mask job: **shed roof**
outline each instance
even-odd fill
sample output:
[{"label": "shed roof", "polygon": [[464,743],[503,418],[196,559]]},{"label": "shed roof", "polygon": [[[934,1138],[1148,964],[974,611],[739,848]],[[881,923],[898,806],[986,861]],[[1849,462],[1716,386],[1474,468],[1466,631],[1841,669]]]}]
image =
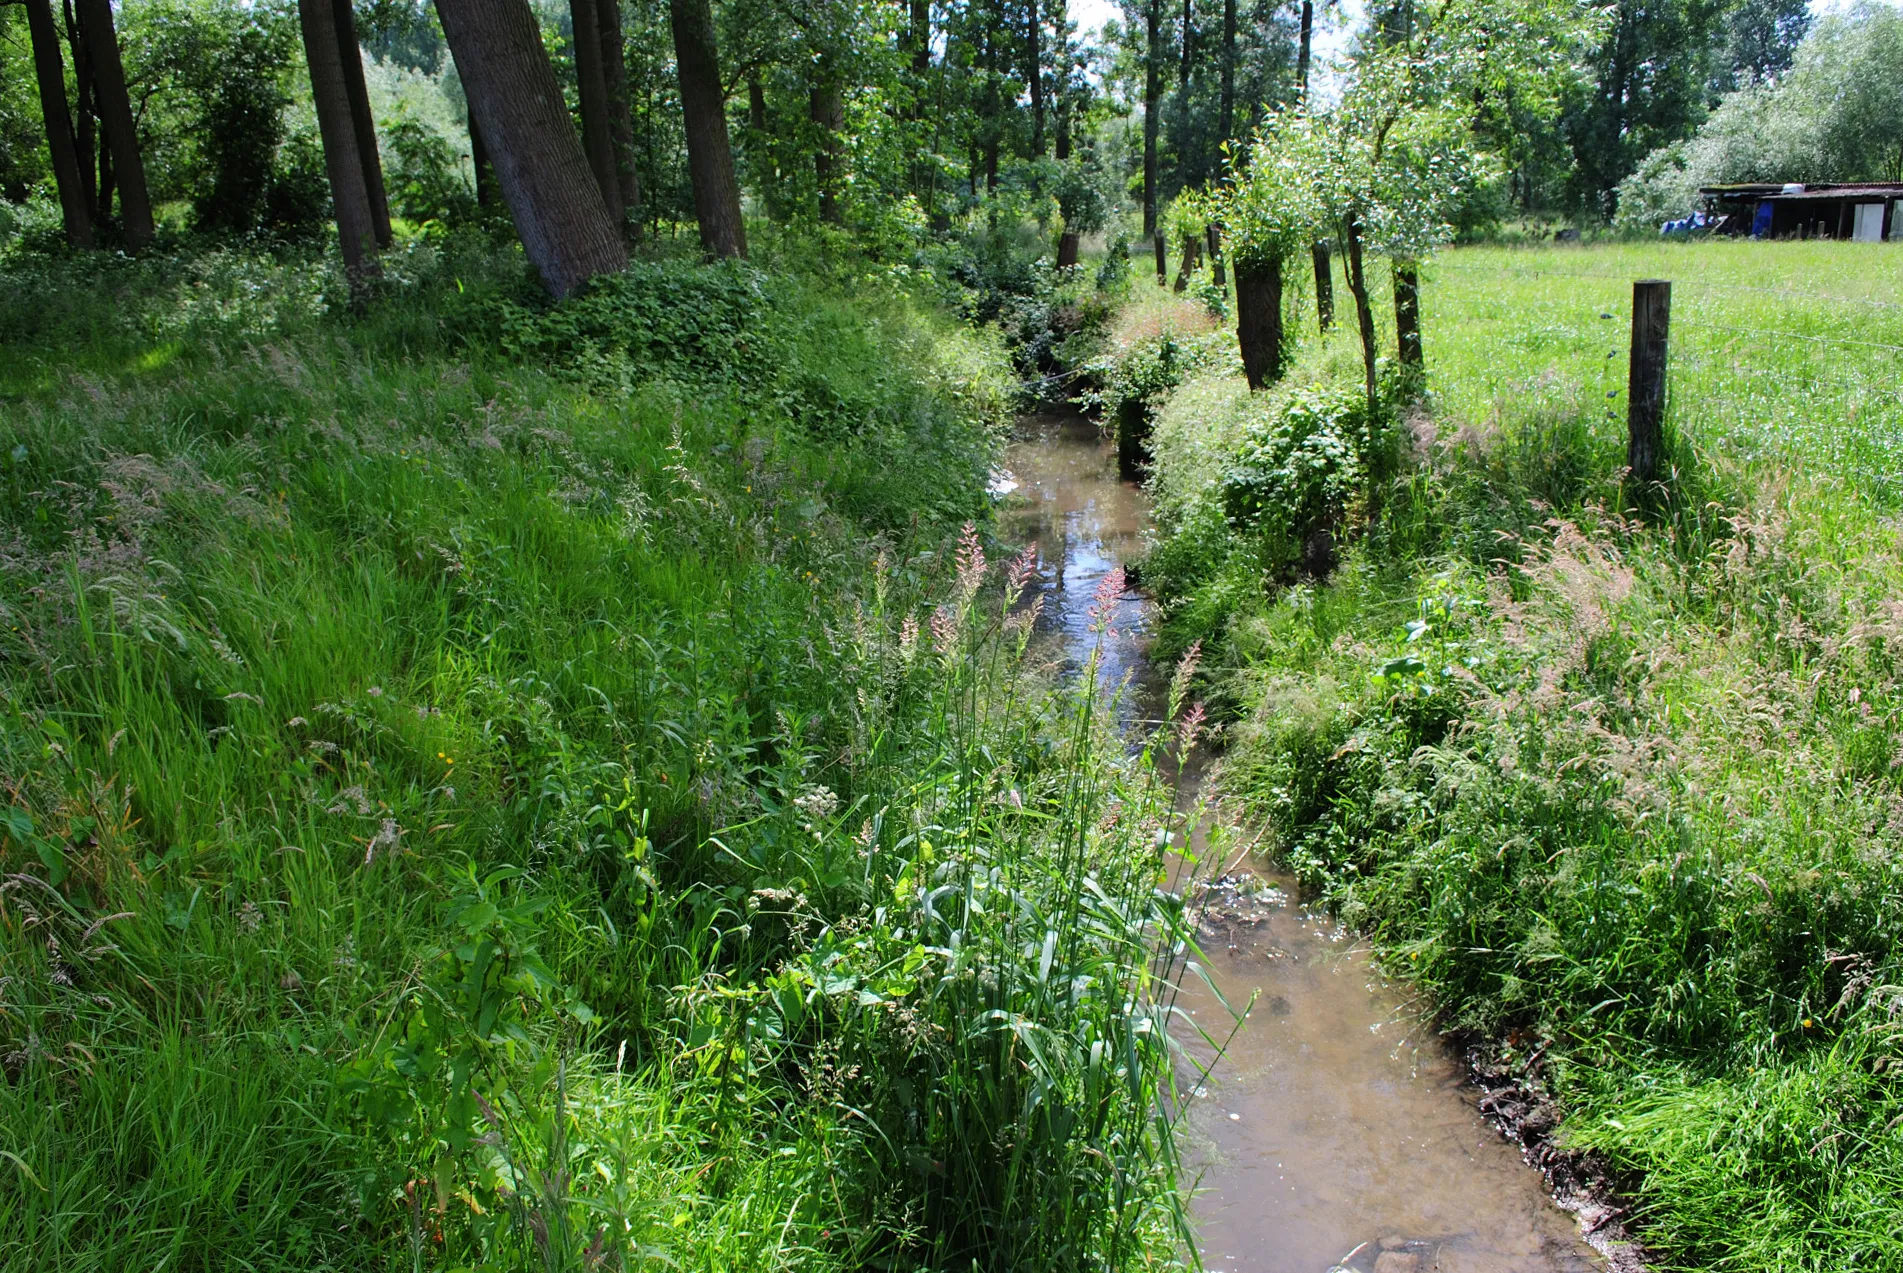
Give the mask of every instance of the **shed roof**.
[{"label": "shed roof", "polygon": [[1858,198],[1903,198],[1903,182],[1879,183],[1808,183],[1787,192],[1787,185],[1797,183],[1740,183],[1700,187],[1700,195],[1716,197],[1751,197],[1780,200],[1838,200]]}]

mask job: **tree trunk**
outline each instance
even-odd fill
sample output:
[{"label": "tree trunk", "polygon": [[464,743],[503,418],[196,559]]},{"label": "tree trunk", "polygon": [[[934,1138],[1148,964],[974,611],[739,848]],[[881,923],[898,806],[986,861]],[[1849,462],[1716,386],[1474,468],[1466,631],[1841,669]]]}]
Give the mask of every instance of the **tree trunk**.
[{"label": "tree trunk", "polygon": [[357,149],[362,168],[376,244],[385,250],[393,245],[393,236],[375,126],[362,64],[360,45],[355,22],[353,0],[333,0],[337,42],[348,98]]},{"label": "tree trunk", "polygon": [[1153,252],[1158,286],[1166,286],[1168,281],[1166,236],[1159,228],[1152,236]]},{"label": "tree trunk", "polygon": [[1041,0],[1027,0],[1028,19],[1027,78],[1033,119],[1032,142],[1032,158],[1041,158],[1045,149],[1045,103],[1042,67],[1042,21]]},{"label": "tree trunk", "polygon": [[111,153],[114,172],[119,186],[122,227],[128,247],[136,252],[150,244],[154,233],[153,216],[109,0],[78,0],[79,15],[90,46],[97,103]]},{"label": "tree trunk", "polygon": [[1200,263],[1200,239],[1195,233],[1183,235],[1182,248],[1179,264],[1179,271],[1173,290],[1180,294],[1186,290],[1191,276]]},{"label": "tree trunk", "polygon": [[1157,237],[1158,199],[1158,157],[1157,153],[1161,86],[1161,0],[1148,0],[1146,8],[1146,58],[1144,108],[1143,197],[1143,235],[1156,239],[1156,252],[1159,278],[1165,275],[1163,243]]},{"label": "tree trunk", "polygon": [[357,151],[356,137],[332,0],[298,0],[298,14],[334,208],[341,252],[353,296],[360,297],[367,282],[381,273],[376,257],[374,222],[361,159]]},{"label": "tree trunk", "polygon": [[1374,321],[1363,265],[1363,249],[1359,222],[1355,214],[1349,213],[1343,226],[1347,265],[1347,279],[1356,304],[1357,320],[1363,355],[1365,385],[1371,422],[1379,416],[1377,369],[1378,348]]},{"label": "tree trunk", "polygon": [[818,198],[818,215],[822,223],[834,225],[844,224],[838,198],[839,163],[840,151],[838,137],[843,124],[843,100],[838,86],[828,78],[812,86],[809,99],[809,119],[820,130],[814,158]]},{"label": "tree trunk", "polygon": [[1219,124],[1220,141],[1228,141],[1234,137],[1234,84],[1236,57],[1237,11],[1236,0],[1224,0],[1223,27],[1223,47],[1221,71]]},{"label": "tree trunk", "polygon": [[64,67],[59,46],[59,35],[47,0],[26,0],[30,40],[34,58],[43,118],[61,206],[64,234],[72,247],[91,247],[93,242],[91,211],[83,186],[66,93]]},{"label": "tree trunk", "polygon": [[1060,268],[1078,265],[1080,253],[1080,236],[1077,231],[1066,229],[1060,236],[1056,265]]},{"label": "tree trunk", "polygon": [[908,38],[911,68],[915,75],[922,76],[929,72],[931,64],[930,37],[930,0],[910,0]]},{"label": "tree trunk", "polygon": [[691,183],[703,247],[712,257],[747,257],[746,237],[725,114],[724,89],[718,66],[717,46],[708,0],[670,0],[670,14],[685,124]]},{"label": "tree trunk", "polygon": [[1264,262],[1237,262],[1235,268],[1235,290],[1238,342],[1248,383],[1253,391],[1279,381],[1282,375],[1282,302],[1283,280],[1281,258]]},{"label": "tree trunk", "polygon": [[1301,10],[1297,66],[1297,75],[1299,95],[1305,101],[1308,93],[1311,59],[1313,24],[1313,0],[1303,0]]},{"label": "tree trunk", "polygon": [[639,208],[641,197],[634,147],[633,128],[627,79],[624,30],[619,0],[595,0],[598,12],[600,48],[609,127],[623,227],[631,234],[635,220],[629,215]]},{"label": "tree trunk", "polygon": [[601,44],[601,21],[596,0],[569,0],[573,38],[574,60],[584,153],[611,220],[618,227],[624,226],[625,212],[615,154]]},{"label": "tree trunk", "polygon": [[108,215],[98,201],[97,169],[99,146],[95,124],[96,118],[90,50],[82,21],[73,8],[72,0],[64,0],[63,9],[67,41],[73,57],[76,88],[74,135],[80,185],[90,220],[96,224]]},{"label": "tree trunk", "polygon": [[1311,255],[1314,273],[1318,331],[1324,333],[1331,329],[1334,323],[1331,254],[1329,246],[1324,240],[1311,245]]},{"label": "tree trunk", "polygon": [[625,245],[603,202],[570,117],[528,0],[435,0],[438,14],[496,175],[498,186],[529,258],[553,296],[564,297],[595,275],[622,270],[628,262]]},{"label": "tree trunk", "polygon": [[1396,261],[1392,269],[1396,325],[1398,361],[1404,373],[1417,377],[1423,372],[1424,358],[1419,315],[1419,286],[1417,263]]},{"label": "tree trunk", "polygon": [[1208,254],[1211,262],[1212,280],[1218,288],[1226,288],[1224,259],[1221,254],[1220,228],[1213,220],[1206,228],[1206,236]]}]

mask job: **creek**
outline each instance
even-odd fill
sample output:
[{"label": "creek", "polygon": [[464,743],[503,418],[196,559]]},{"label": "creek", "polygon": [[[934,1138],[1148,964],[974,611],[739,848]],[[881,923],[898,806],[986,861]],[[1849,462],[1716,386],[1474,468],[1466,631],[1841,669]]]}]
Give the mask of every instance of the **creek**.
[{"label": "creek", "polygon": [[[1301,905],[1294,882],[1264,861],[1233,863],[1200,939],[1210,977],[1232,1005],[1256,1002],[1207,1084],[1196,1093],[1184,1143],[1201,1184],[1193,1205],[1205,1264],[1214,1273],[1480,1273],[1572,1273],[1604,1267],[1573,1221],[1548,1195],[1542,1176],[1481,1116],[1460,1064],[1402,988],[1382,978],[1367,949],[1325,915]],[[1097,639],[1086,612],[1104,576],[1139,552],[1150,512],[1140,487],[1118,479],[1115,445],[1101,438],[1095,421],[1072,414],[1022,417],[1000,484],[1004,529],[1015,542],[1039,544],[1044,628],[1079,663]],[[1146,659],[1149,602],[1133,590],[1120,599],[1099,670],[1105,683],[1132,680],[1125,711],[1153,697],[1161,677]],[[1178,1005],[1219,1038],[1227,1033],[1228,1012],[1194,976],[1186,977]],[[1192,1056],[1209,1050],[1187,1030],[1179,1032]]]}]

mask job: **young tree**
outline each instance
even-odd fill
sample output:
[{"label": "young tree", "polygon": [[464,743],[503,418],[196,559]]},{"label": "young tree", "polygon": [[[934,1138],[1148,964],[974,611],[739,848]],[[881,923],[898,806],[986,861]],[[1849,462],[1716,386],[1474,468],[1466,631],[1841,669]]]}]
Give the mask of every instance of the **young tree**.
[{"label": "young tree", "polygon": [[725,114],[725,92],[719,69],[715,34],[708,0],[670,0],[670,17],[675,48],[694,203],[704,249],[715,257],[746,257],[746,237]]},{"label": "young tree", "polygon": [[330,0],[298,0],[298,14],[331,193],[341,252],[353,294],[360,294],[370,280],[380,274],[373,213],[365,177],[365,165],[359,153],[338,36],[339,26]]},{"label": "young tree", "polygon": [[[150,244],[154,234],[153,216],[137,134],[109,0],[77,0],[78,25],[85,35],[92,72],[92,87],[110,152],[119,193],[122,228],[128,248],[137,251]],[[102,182],[101,199],[103,203],[106,183]]]},{"label": "young tree", "polygon": [[43,118],[61,206],[64,234],[73,247],[91,247],[93,240],[91,212],[81,179],[80,167],[67,100],[64,69],[59,47],[59,35],[47,0],[26,0],[27,16]]},{"label": "young tree", "polygon": [[502,195],[529,258],[554,296],[564,297],[592,277],[626,267],[626,246],[606,207],[568,113],[533,11],[525,0],[435,0],[438,14]]},{"label": "young tree", "polygon": [[1314,242],[1321,227],[1333,218],[1338,182],[1337,140],[1327,123],[1299,110],[1282,116],[1258,136],[1247,155],[1234,155],[1229,183],[1213,201],[1209,214],[1225,228],[1226,252],[1233,272],[1239,347],[1250,388],[1260,389],[1281,379],[1284,338],[1282,320],[1284,267],[1289,258]]}]

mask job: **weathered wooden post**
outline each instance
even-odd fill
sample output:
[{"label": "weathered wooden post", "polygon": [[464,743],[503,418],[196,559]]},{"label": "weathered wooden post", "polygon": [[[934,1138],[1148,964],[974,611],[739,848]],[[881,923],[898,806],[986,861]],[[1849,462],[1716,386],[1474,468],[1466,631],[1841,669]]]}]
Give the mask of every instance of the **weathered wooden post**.
[{"label": "weathered wooden post", "polygon": [[1630,351],[1628,395],[1628,483],[1635,494],[1640,494],[1657,481],[1663,445],[1662,429],[1666,398],[1671,282],[1664,280],[1642,280],[1634,282]]},{"label": "weathered wooden post", "polygon": [[1153,248],[1158,286],[1166,286],[1168,282],[1166,236],[1160,227],[1153,236]]}]

